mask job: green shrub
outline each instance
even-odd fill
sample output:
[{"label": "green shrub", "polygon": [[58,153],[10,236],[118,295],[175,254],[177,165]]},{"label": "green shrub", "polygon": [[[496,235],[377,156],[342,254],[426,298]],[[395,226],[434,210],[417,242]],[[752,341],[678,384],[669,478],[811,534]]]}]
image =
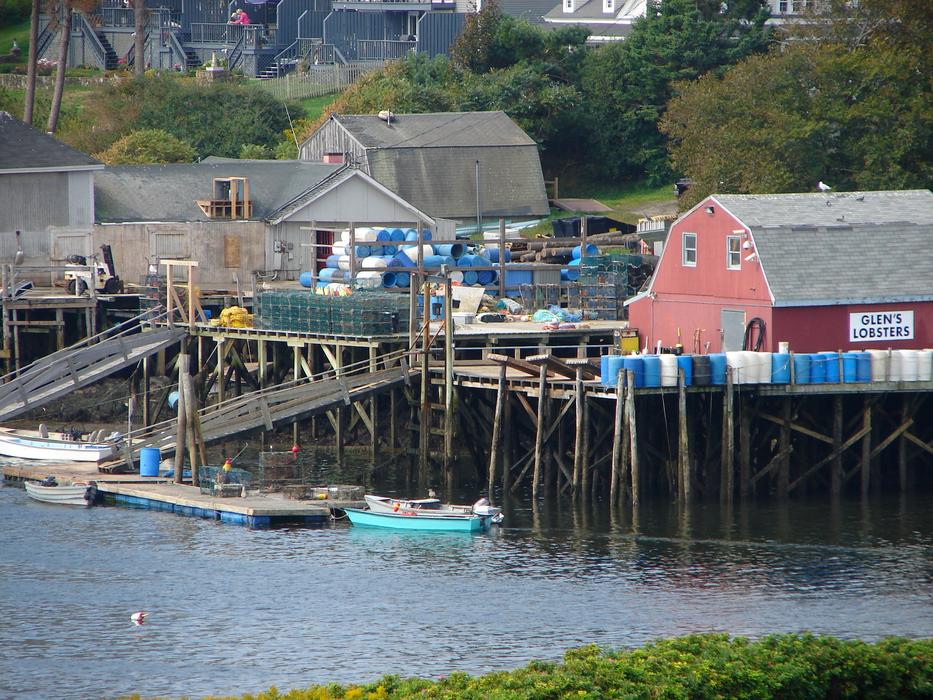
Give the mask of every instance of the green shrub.
[{"label": "green shrub", "polygon": [[180,140],[163,130],[153,129],[145,129],[132,132],[119,140],[104,152],[95,154],[96,158],[109,165],[169,163],[186,163],[194,160],[194,149],[188,144]]}]

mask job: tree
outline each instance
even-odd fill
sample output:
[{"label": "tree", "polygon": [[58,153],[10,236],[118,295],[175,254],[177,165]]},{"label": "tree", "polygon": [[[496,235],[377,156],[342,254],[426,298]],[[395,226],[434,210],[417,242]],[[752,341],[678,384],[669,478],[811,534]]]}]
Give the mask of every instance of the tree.
[{"label": "tree", "polygon": [[194,161],[195,150],[188,144],[163,130],[157,129],[143,129],[129,133],[103,152],[97,153],[94,157],[109,165],[140,164],[171,163],[185,163]]},{"label": "tree", "polygon": [[272,150],[267,146],[255,144],[243,144],[240,149],[238,157],[244,160],[269,160],[274,158]]},{"label": "tree", "polygon": [[132,0],[134,12],[134,75],[138,78],[143,76],[146,70],[145,49],[146,27],[148,20],[149,14],[146,8],[145,0]]},{"label": "tree", "polygon": [[761,0],[732,4],[725,10],[691,0],[661,0],[649,4],[646,16],[636,22],[630,35],[625,41],[606,45],[590,53],[583,68],[582,87],[588,106],[591,159],[600,165],[601,174],[617,178],[638,179],[646,176],[650,183],[659,184],[670,178],[666,138],[658,131],[657,124],[672,93],[674,81],[693,79],[708,72],[724,69],[746,56],[766,49],[768,36],[764,23],[768,15]]},{"label": "tree", "polygon": [[487,0],[480,11],[468,14],[463,29],[450,50],[451,61],[459,67],[479,73],[486,72],[491,66],[490,50],[494,43],[495,37],[505,17],[495,0]]},{"label": "tree", "polygon": [[27,63],[27,78],[23,121],[27,124],[32,125],[35,99],[36,76],[38,59],[37,52],[39,16],[40,10],[40,0],[31,0],[30,33]]},{"label": "tree", "polygon": [[62,4],[63,17],[60,26],[60,40],[58,61],[56,68],[56,77],[51,108],[47,124],[47,131],[52,134],[56,131],[64,89],[64,82],[73,18],[72,0],[61,0]]},{"label": "tree", "polygon": [[933,185],[933,167],[928,158],[933,149],[933,115],[930,80],[921,73],[923,51],[910,51],[876,42],[854,50],[838,44],[797,43],[766,55],[750,57],[726,73],[722,80],[713,74],[677,86],[678,95],[671,101],[660,127],[670,138],[673,166],[695,181],[683,204],[689,206],[712,192],[764,193],[813,190],[818,181],[828,182],[837,190],[923,188]]}]

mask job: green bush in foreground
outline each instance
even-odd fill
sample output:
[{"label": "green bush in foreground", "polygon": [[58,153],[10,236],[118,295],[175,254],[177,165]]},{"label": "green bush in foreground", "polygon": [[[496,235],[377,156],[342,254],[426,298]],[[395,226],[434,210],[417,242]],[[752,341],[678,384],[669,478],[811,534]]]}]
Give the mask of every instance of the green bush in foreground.
[{"label": "green bush in foreground", "polygon": [[591,645],[567,652],[563,663],[534,662],[516,671],[491,673],[477,678],[458,672],[438,682],[389,676],[369,685],[319,686],[282,693],[273,688],[256,695],[243,695],[242,700],[378,700],[402,698],[493,700],[571,698],[590,700],[605,698],[736,699],[780,698],[784,700],[863,698],[871,700],[933,698],[933,640],[888,639],[872,644],[811,635],[773,635],[757,641],[714,634],[689,636],[656,642],[639,649],[610,651]]}]

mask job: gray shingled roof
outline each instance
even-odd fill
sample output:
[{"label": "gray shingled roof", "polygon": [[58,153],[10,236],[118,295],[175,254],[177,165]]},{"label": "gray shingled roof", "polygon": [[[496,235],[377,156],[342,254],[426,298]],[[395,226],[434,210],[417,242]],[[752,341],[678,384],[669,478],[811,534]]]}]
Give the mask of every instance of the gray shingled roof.
[{"label": "gray shingled roof", "polygon": [[209,159],[200,163],[109,167],[95,174],[95,209],[97,222],[172,221],[207,221],[207,217],[195,203],[197,199],[210,199],[212,195],[212,179],[216,177],[248,177],[254,220],[264,219],[284,205],[345,166],[297,161],[242,160]]},{"label": "gray shingled roof", "polygon": [[805,306],[933,300],[933,223],[881,223],[831,226],[770,226],[752,229],[755,245],[776,306]]},{"label": "gray shingled roof", "polygon": [[24,123],[7,112],[0,111],[0,171],[43,170],[84,170],[99,169],[101,165],[99,161]]},{"label": "gray shingled roof", "polygon": [[481,210],[484,216],[537,216],[547,214],[549,210],[537,147],[533,145],[498,147],[456,147],[421,149],[397,148],[367,151],[372,177],[430,216],[457,219],[475,219],[476,213],[475,162],[480,161]]},{"label": "gray shingled roof", "polygon": [[411,114],[396,115],[390,125],[374,115],[333,115],[335,119],[366,148],[432,148],[454,146],[496,146],[535,145],[534,141],[502,111],[488,112],[462,112]]},{"label": "gray shingled roof", "polygon": [[833,226],[864,223],[871,224],[900,222],[933,223],[933,194],[928,190],[904,190],[900,191],[877,191],[871,192],[753,195],[716,194],[712,197],[747,226],[754,228],[772,226]]},{"label": "gray shingled roof", "polygon": [[525,20],[533,24],[544,25],[543,17],[554,5],[554,0],[500,0],[499,4],[502,11],[506,15]]}]

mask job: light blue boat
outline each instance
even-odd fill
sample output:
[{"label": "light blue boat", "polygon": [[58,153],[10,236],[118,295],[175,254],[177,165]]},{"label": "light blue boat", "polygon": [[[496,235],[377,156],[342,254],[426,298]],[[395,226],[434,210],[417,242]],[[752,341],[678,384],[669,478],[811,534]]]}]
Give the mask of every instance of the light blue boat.
[{"label": "light blue boat", "polygon": [[356,526],[386,528],[405,530],[447,532],[479,532],[487,530],[492,522],[494,516],[469,514],[457,515],[431,515],[422,511],[404,510],[394,513],[382,513],[347,507],[345,510],[352,524]]}]

